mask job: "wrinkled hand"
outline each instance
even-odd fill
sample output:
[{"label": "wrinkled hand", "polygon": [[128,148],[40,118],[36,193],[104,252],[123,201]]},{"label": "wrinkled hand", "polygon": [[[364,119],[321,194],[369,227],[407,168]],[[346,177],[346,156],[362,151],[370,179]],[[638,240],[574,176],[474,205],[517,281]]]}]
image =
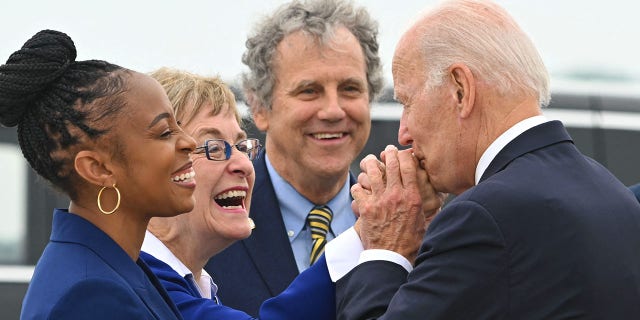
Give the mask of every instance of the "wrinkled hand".
[{"label": "wrinkled hand", "polygon": [[362,160],[360,164],[362,171],[358,178],[358,183],[351,187],[351,191],[354,198],[352,209],[360,216],[355,226],[365,249],[385,249],[394,251],[402,255],[413,263],[419,248],[427,226],[442,205],[443,196],[435,192],[433,188],[429,183],[427,172],[420,167],[412,154],[412,150],[399,151],[393,146],[388,146],[381,154],[382,162],[377,160],[374,155],[369,155]]}]

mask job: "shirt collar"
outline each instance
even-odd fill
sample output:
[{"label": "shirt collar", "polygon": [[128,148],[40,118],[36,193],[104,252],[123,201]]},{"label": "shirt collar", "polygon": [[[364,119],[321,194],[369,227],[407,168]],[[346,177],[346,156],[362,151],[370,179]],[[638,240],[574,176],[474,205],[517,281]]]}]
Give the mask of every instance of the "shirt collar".
[{"label": "shirt collar", "polygon": [[192,273],[157,237],[147,230],[145,233],[145,237],[142,246],[142,251],[147,253],[162,261],[168,265],[182,277],[192,274]]},{"label": "shirt collar", "polygon": [[[290,235],[290,241],[296,238],[299,232],[303,230],[306,224],[306,219],[308,214],[315,205],[310,201],[299,193],[292,185],[281,177],[272,165],[267,155],[265,153],[265,161],[267,169],[273,185],[283,218],[286,230],[294,231],[295,235]],[[337,195],[326,204],[332,210],[334,217],[332,224],[336,220],[338,213],[352,213],[351,206],[350,183],[348,175],[344,185]],[[345,230],[332,230],[334,232],[339,233]]]},{"label": "shirt collar", "polygon": [[549,121],[546,117],[542,115],[531,117],[519,122],[500,135],[497,139],[492,142],[482,155],[476,168],[475,177],[475,184],[477,185],[482,176],[489,165],[497,155],[506,145],[528,129]]},{"label": "shirt collar", "polygon": [[215,296],[217,289],[217,285],[212,280],[209,274],[203,269],[201,273],[200,279],[194,279],[191,270],[185,265],[168,249],[164,243],[157,238],[157,237],[147,230],[145,233],[145,237],[142,246],[141,250],[153,256],[157,259],[162,261],[168,265],[177,273],[184,278],[188,275],[191,275],[193,280],[198,288],[202,297],[211,299],[213,293]]}]

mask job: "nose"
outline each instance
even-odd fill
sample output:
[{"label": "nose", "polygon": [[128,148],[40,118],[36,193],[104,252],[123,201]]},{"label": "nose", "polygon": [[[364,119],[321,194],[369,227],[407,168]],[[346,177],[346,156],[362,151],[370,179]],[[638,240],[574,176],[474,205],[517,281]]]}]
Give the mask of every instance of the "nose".
[{"label": "nose", "polygon": [[254,171],[253,165],[251,161],[247,155],[236,148],[232,146],[232,151],[229,160],[227,160],[228,163],[227,168],[231,173],[240,175],[242,177],[247,177],[252,175]]},{"label": "nose", "polygon": [[413,139],[410,134],[407,125],[407,119],[405,112],[403,111],[400,121],[400,124],[398,134],[398,141],[400,145],[407,146],[412,144],[413,143]]},{"label": "nose", "polygon": [[321,102],[322,104],[321,108],[318,113],[318,119],[325,120],[334,122],[343,119],[346,115],[345,111],[342,106],[337,89],[333,90],[327,90],[324,101]]},{"label": "nose", "polygon": [[177,148],[188,153],[192,153],[195,150],[196,146],[196,141],[189,135],[187,135],[184,131],[181,133],[181,137],[177,142]]}]

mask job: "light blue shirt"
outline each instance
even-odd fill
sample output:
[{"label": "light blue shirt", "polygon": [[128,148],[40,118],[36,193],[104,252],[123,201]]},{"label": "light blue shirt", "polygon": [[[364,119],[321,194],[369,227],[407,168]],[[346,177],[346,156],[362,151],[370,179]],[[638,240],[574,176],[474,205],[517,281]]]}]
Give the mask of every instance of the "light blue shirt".
[{"label": "light blue shirt", "polygon": [[[290,184],[281,177],[272,166],[269,159],[265,153],[266,166],[272,182],[280,208],[288,238],[290,242],[299,272],[302,272],[310,266],[309,260],[312,244],[311,234],[309,229],[306,225],[306,218],[311,209],[316,205],[303,196]],[[327,235],[328,242],[355,224],[356,219],[351,206],[352,198],[350,194],[350,180],[348,176],[344,185],[337,195],[326,204],[332,211],[333,215],[330,232]]]}]

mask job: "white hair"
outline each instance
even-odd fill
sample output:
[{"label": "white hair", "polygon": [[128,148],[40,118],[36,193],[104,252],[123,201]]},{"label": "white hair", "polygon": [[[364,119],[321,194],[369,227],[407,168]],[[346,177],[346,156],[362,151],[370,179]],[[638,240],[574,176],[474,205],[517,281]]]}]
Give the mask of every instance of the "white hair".
[{"label": "white hair", "polygon": [[441,85],[448,68],[455,63],[462,63],[468,66],[477,78],[496,87],[500,94],[505,95],[516,90],[538,98],[539,104],[544,107],[550,103],[549,75],[540,55],[531,40],[504,9],[492,2],[480,0],[453,0],[442,3],[423,15],[419,31],[421,42],[421,49],[427,68],[427,86],[432,88]]}]

